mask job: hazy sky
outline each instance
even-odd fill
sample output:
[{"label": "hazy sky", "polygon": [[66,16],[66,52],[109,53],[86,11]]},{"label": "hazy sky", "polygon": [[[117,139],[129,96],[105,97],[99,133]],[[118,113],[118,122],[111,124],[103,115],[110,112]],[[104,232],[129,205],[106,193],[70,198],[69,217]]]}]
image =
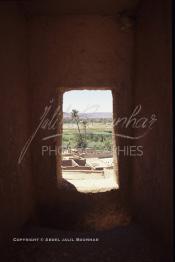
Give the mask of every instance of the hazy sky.
[{"label": "hazy sky", "polygon": [[73,110],[71,109],[76,109],[80,112],[112,112],[112,96],[111,91],[92,91],[86,90],[78,91],[80,90],[75,90],[73,91],[65,92],[63,96],[63,111],[65,112],[69,112]]}]

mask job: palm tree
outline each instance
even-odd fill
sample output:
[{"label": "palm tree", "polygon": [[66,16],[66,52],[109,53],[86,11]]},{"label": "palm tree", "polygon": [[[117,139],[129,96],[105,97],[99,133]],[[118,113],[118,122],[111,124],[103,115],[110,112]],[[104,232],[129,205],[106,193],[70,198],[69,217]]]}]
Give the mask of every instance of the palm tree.
[{"label": "palm tree", "polygon": [[83,141],[79,126],[79,117],[78,113],[80,113],[75,109],[73,109],[71,113],[71,115],[72,119],[76,121],[77,126],[79,134],[80,140]]}]

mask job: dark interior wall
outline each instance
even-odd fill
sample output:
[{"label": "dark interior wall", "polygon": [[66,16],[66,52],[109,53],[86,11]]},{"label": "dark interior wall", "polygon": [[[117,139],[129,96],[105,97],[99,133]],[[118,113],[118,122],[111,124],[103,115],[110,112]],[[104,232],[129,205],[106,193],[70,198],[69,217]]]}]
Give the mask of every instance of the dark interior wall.
[{"label": "dark interior wall", "polygon": [[[50,99],[54,98],[56,102],[61,101],[62,92],[71,89],[83,88],[94,89],[107,89],[114,88],[115,104],[114,111],[117,110],[117,102],[120,98],[120,108],[125,112],[129,111],[132,101],[132,83],[133,46],[134,30],[131,22],[131,27],[126,27],[119,21],[117,17],[110,16],[88,15],[68,15],[70,16],[48,17],[32,17],[30,21],[31,57],[30,64],[33,93],[32,104],[35,111],[33,118],[33,129],[35,129],[43,112],[45,106],[49,104]],[[56,161],[54,156],[48,157],[48,155],[42,158],[41,151],[42,145],[53,145],[57,142],[53,141],[43,142],[41,138],[53,132],[50,130],[40,130],[35,138],[33,142],[32,153],[33,158],[34,174],[38,179],[38,192],[41,202],[46,203],[51,199],[51,204],[56,192]]]},{"label": "dark interior wall", "polygon": [[[171,143],[171,94],[170,27],[170,13],[169,2],[164,0],[156,1],[147,0],[142,2],[138,16],[136,32],[136,47],[135,43],[135,30],[130,23],[125,24],[115,16],[83,15],[75,15],[52,17],[30,17],[27,23],[22,13],[12,3],[1,5],[1,41],[0,68],[2,73],[1,80],[1,113],[2,123],[0,132],[1,138],[1,151],[0,204],[1,204],[0,229],[3,238],[3,232],[9,232],[25,223],[32,216],[34,204],[34,185],[36,184],[38,198],[41,204],[54,205],[53,198],[57,197],[56,156],[42,156],[42,145],[55,146],[57,140],[42,141],[43,136],[54,134],[56,130],[39,130],[20,165],[17,164],[19,155],[26,141],[38,126],[45,107],[49,105],[52,98],[54,98],[52,105],[52,114],[57,106],[62,103],[62,93],[69,89],[85,88],[92,89],[112,89],[114,102],[114,117],[129,115],[134,104],[142,104],[143,115],[149,116],[154,113],[158,120],[152,130],[143,138],[138,140],[136,144],[144,146],[144,154],[142,158],[133,158],[132,163],[125,159],[120,159],[119,168],[121,189],[130,193],[135,215],[141,222],[157,231],[168,244],[171,227]],[[118,139],[120,146],[128,142]],[[144,130],[137,130],[138,134]],[[49,114],[50,120],[53,115]]]},{"label": "dark interior wall", "polygon": [[32,41],[31,46],[31,52],[32,58],[31,62],[32,66],[32,80],[34,85],[40,86],[69,87],[77,87],[81,86],[88,87],[103,86],[101,87],[120,86],[123,82],[127,81],[129,77],[128,73],[130,69],[131,52],[133,44],[132,38],[133,34],[132,26],[125,29],[118,19],[117,17],[110,16],[86,15],[88,16],[78,15],[64,15],[56,17],[35,17],[31,18],[31,37]]},{"label": "dark interior wall", "polygon": [[24,160],[21,165],[18,165],[18,157],[29,135],[29,112],[28,107],[29,103],[28,76],[27,47],[26,43],[27,39],[26,26],[25,19],[21,15],[17,7],[11,3],[10,5],[6,4],[0,4],[0,33],[1,37],[0,60],[1,82],[1,94],[0,98],[1,110],[1,127],[0,131],[1,143],[0,156],[1,160],[0,177],[0,227],[1,237],[4,241],[8,233],[23,225],[30,217],[33,211],[33,193],[31,171],[30,152]]},{"label": "dark interior wall", "polygon": [[[157,231],[159,236],[164,239],[167,243],[170,241],[171,219],[171,196],[172,192],[171,155],[171,109],[171,46],[170,42],[171,38],[170,31],[170,1],[163,0],[159,1],[151,1],[145,0],[142,4],[139,11],[136,42],[136,60],[135,85],[135,104],[142,104],[142,116],[150,117],[151,114],[156,114],[158,120],[149,133],[143,138],[137,141],[137,145],[143,145],[144,149],[144,154],[142,158],[138,159],[134,159],[134,170],[132,178],[132,194],[135,211],[140,220],[148,226]],[[136,134],[142,134],[143,130],[139,129]]]}]

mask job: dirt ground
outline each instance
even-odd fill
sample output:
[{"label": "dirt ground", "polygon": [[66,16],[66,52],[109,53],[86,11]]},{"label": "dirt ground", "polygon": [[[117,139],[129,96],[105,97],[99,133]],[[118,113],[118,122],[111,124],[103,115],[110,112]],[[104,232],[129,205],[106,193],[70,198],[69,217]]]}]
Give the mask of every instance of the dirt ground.
[{"label": "dirt ground", "polygon": [[70,183],[74,185],[79,192],[90,193],[106,192],[107,191],[118,189],[116,178],[114,174],[113,166],[113,158],[102,158],[104,159],[96,158],[89,158],[85,160],[87,164],[93,167],[103,167],[103,171],[96,171],[90,172],[90,170],[86,171],[85,170],[81,171],[76,171],[68,170],[66,171],[62,170],[62,174],[63,178],[67,180]]},{"label": "dirt ground", "polygon": [[90,193],[104,192],[109,191],[113,189],[117,189],[118,187],[116,180],[113,174],[113,170],[106,170],[105,174],[101,173],[97,173],[89,174],[91,173],[85,171],[81,172],[75,172],[77,171],[72,172],[70,171],[62,172],[63,176],[63,178],[67,180],[70,183],[74,185],[79,192]]}]

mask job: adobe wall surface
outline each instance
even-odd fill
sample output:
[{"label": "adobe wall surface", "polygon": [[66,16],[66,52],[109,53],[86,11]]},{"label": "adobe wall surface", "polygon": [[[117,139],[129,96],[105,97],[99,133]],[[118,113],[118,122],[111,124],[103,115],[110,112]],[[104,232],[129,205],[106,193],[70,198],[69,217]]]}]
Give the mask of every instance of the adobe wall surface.
[{"label": "adobe wall surface", "polygon": [[0,3],[0,16],[1,20],[0,27],[1,38],[0,59],[1,83],[1,93],[0,97],[1,111],[1,127],[0,131],[1,143],[0,157],[1,161],[0,188],[0,229],[1,235],[0,240],[4,241],[9,233],[26,223],[33,213],[33,196],[34,198],[31,173],[31,161],[29,152],[21,165],[18,165],[18,158],[23,147],[30,134],[29,129],[29,101],[28,84],[27,47],[26,43],[27,39],[26,26],[25,19],[21,15],[15,5],[11,4],[9,5]]},{"label": "adobe wall surface", "polygon": [[[133,26],[124,28],[116,17],[92,15],[88,16],[81,15],[73,16],[47,17],[32,17],[29,22],[30,26],[30,31],[31,47],[30,51],[31,57],[30,63],[32,94],[32,103],[35,113],[32,120],[32,127],[34,131],[44,110],[45,106],[48,106],[51,98],[54,98],[52,109],[52,114],[59,103],[62,108],[62,95],[64,91],[72,89],[112,89],[115,97],[114,106],[114,112],[118,108],[125,113],[129,111],[132,103],[132,83],[134,32]],[[42,158],[41,149],[43,145],[47,145],[54,146],[56,143],[61,146],[61,136],[55,139],[51,139],[44,142],[42,138],[46,136],[54,134],[56,130],[44,130],[39,130],[39,131],[32,144],[32,151],[34,171],[34,175],[37,179],[38,189],[38,195],[41,203],[53,204],[54,198],[57,202],[57,195],[58,191],[56,183],[56,158],[53,153],[50,157],[46,154]],[[58,157],[58,180],[61,175],[60,165],[61,157]],[[61,123],[58,128],[60,133],[62,128]],[[60,122],[62,118],[62,114],[60,114]]]},{"label": "adobe wall surface", "polygon": [[[142,104],[142,116],[149,116],[152,114],[156,114],[158,120],[151,131],[143,138],[136,143],[144,146],[144,153],[143,158],[138,159],[134,159],[134,168],[132,178],[132,193],[134,209],[137,217],[140,217],[140,221],[151,228],[151,230],[156,230],[159,236],[169,244],[170,243],[171,217],[171,208],[172,203],[171,199],[172,195],[171,152],[170,148],[172,143],[171,136],[171,113],[172,109],[171,100],[171,46],[170,42],[171,38],[170,33],[170,1],[144,1],[139,13],[136,43],[136,55],[135,90],[135,104]],[[138,135],[143,132],[140,128],[135,135]]]},{"label": "adobe wall surface", "polygon": [[[116,194],[109,192],[104,197],[104,204],[98,196],[86,196],[78,193],[74,187],[70,190],[68,182],[64,181],[65,188],[58,188],[57,182],[61,177],[61,156],[56,157],[55,153],[42,155],[42,146],[50,146],[53,151],[56,146],[61,146],[61,136],[52,139],[42,140],[46,137],[62,131],[62,96],[65,91],[73,89],[111,89],[113,96],[114,118],[129,116],[135,105],[141,104],[143,115],[148,116],[154,112],[157,116],[157,122],[149,134],[134,144],[144,146],[144,154],[142,158],[125,158],[122,154],[119,158],[119,181],[120,189],[131,201],[136,219],[155,230],[168,245],[171,221],[171,194],[172,190],[171,167],[171,82],[170,39],[169,2],[164,0],[152,2],[148,0],[143,2],[138,16],[136,32],[134,27],[123,26],[117,17],[110,16],[86,15],[50,17],[30,17],[27,22],[15,7],[2,6],[1,23],[1,52],[0,69],[3,73],[1,80],[1,95],[0,99],[2,120],[1,135],[1,162],[0,201],[1,207],[0,230],[4,238],[3,232],[11,232],[25,223],[32,216],[34,205],[34,198],[43,208],[38,212],[48,216],[48,225],[52,225],[54,218],[56,226],[60,226],[57,218],[64,209],[61,219],[64,227],[66,213],[68,219],[73,212],[76,224],[79,211],[84,203],[93,205],[91,198],[98,198],[95,206],[101,204],[102,209],[108,215],[107,206],[118,204]],[[34,133],[34,138],[20,166],[17,163],[19,155],[26,141]],[[56,129],[51,129],[48,124],[55,112],[59,115],[59,122]],[[123,138],[115,137],[117,145],[123,146],[131,144]],[[119,129],[115,126],[115,133],[132,134],[133,130]],[[50,105],[50,111],[45,116],[45,125],[42,129],[40,125],[44,113],[48,110]],[[143,131],[139,129],[134,135],[138,135]],[[94,220],[99,221],[98,216]],[[86,218],[87,213],[83,210]]]}]

